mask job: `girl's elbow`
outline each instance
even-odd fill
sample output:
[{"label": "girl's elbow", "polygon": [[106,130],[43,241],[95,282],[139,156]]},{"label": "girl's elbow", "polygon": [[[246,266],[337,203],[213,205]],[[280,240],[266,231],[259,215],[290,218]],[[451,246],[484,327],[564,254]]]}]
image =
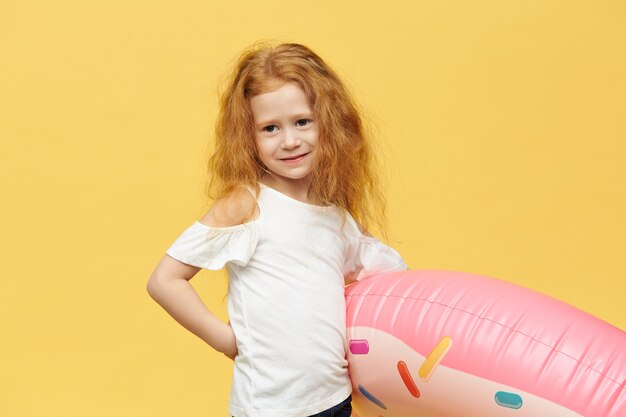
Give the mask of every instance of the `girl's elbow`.
[{"label": "girl's elbow", "polygon": [[154,275],[154,274],[150,276],[146,285],[146,289],[151,298],[155,299],[155,301],[158,297],[159,291],[161,287],[161,282],[162,280],[158,278],[158,276]]}]

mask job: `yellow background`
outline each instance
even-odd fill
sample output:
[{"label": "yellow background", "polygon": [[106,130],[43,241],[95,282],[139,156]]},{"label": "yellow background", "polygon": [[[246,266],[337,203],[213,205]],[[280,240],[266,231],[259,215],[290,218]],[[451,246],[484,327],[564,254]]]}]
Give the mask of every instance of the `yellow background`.
[{"label": "yellow background", "polygon": [[[216,108],[216,85],[241,49],[260,38],[300,42],[312,47],[343,76],[379,133],[379,148],[387,162],[390,242],[414,269],[451,269],[498,277],[555,296],[621,328],[626,329],[626,219],[626,8],[621,0],[581,1],[428,1],[376,2],[323,0],[312,2],[280,1],[221,2],[201,1],[0,1],[0,166],[2,247],[0,377],[0,416],[12,417],[226,416],[231,364],[177,324],[145,292],[147,277],[174,239],[208,208],[203,198],[204,166]],[[224,318],[225,275],[202,271],[192,282],[210,308]]]}]

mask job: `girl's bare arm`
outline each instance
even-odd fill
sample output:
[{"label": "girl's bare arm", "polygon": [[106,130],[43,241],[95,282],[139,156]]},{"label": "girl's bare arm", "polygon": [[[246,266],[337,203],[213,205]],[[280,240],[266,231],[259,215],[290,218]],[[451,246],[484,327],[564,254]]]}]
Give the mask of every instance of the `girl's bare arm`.
[{"label": "girl's bare arm", "polygon": [[196,335],[216,350],[233,359],[237,353],[234,333],[229,325],[223,322],[209,311],[189,281],[201,268],[182,263],[166,254],[161,260],[150,277],[147,286],[147,290],[151,297],[179,323],[188,330]]},{"label": "girl's bare arm", "polygon": [[[209,311],[189,282],[201,268],[183,263],[166,254],[160,261],[148,280],[147,289],[151,297],[162,307],[179,323],[188,330],[195,334],[212,347],[233,360],[237,353],[235,336],[230,325],[223,322]],[[225,227],[246,222],[259,216],[256,201],[246,189],[238,189],[215,203],[199,222],[212,227]]]}]

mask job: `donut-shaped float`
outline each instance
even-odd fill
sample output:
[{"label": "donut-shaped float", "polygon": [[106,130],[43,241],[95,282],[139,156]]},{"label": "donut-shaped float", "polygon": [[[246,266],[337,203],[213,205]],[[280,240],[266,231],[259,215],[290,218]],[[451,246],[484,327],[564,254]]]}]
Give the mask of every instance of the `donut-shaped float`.
[{"label": "donut-shaped float", "polygon": [[353,385],[353,406],[360,417],[493,417],[497,416],[540,417],[626,417],[626,333],[619,329],[570,305],[523,287],[492,278],[460,272],[410,270],[371,277],[346,288],[348,353],[349,370]]}]

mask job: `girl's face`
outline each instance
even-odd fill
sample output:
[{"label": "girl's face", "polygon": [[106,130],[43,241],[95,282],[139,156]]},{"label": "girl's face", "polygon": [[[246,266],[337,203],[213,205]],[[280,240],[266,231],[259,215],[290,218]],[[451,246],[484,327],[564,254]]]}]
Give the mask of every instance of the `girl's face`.
[{"label": "girl's face", "polygon": [[259,157],[270,172],[270,180],[275,188],[290,193],[305,195],[310,183],[309,176],[314,168],[315,154],[318,137],[318,127],[304,91],[295,83],[288,82],[276,89],[250,98],[250,104],[254,121],[255,139]]}]

